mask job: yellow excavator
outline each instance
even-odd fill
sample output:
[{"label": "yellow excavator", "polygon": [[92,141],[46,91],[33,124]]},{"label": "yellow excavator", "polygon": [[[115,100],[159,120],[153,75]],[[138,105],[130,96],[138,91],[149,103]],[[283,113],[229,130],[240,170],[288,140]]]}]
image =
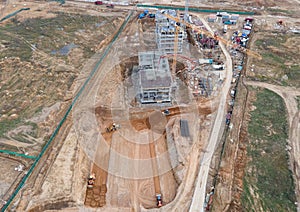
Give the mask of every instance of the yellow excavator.
[{"label": "yellow excavator", "polygon": [[120,125],[116,124],[117,123],[113,123],[108,127],[106,128],[106,132],[109,132],[107,133],[115,131],[120,128]]},{"label": "yellow excavator", "polygon": [[95,184],[95,180],[96,178],[95,173],[93,173],[89,175],[88,179],[88,183],[87,187],[89,188],[93,188],[94,184]]}]

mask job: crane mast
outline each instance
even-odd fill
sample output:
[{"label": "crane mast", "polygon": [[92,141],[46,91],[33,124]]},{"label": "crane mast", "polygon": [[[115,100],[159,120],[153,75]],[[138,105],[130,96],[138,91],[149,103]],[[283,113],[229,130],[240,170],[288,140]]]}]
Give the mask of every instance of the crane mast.
[{"label": "crane mast", "polygon": [[[174,54],[173,59],[172,70],[175,74],[176,72],[176,65],[177,61],[178,47],[178,34],[180,26],[178,26],[178,22],[176,20],[175,27],[176,27],[175,30],[174,45]],[[180,19],[179,13],[177,10],[177,19]]]}]

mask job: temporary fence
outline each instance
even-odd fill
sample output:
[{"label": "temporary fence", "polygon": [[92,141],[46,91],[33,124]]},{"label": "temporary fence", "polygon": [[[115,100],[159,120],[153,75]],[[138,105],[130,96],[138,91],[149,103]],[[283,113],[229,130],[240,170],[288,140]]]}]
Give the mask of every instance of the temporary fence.
[{"label": "temporary fence", "polygon": [[25,154],[15,152],[7,150],[0,150],[0,153],[2,153],[15,156],[26,158],[31,159],[35,159],[36,157],[37,156],[33,156]]},{"label": "temporary fence", "polygon": [[[231,11],[225,10],[207,9],[203,9],[191,7],[190,8],[189,6],[188,11],[193,12],[205,13],[209,13],[226,12],[231,14],[248,15],[252,15],[256,14],[254,12],[244,11]],[[171,9],[176,10],[183,11],[186,9],[183,7],[168,6],[158,5],[153,5],[137,4],[137,7],[140,8],[147,8],[164,9]]]},{"label": "temporary fence", "polygon": [[30,10],[30,8],[22,8],[18,10],[12,13],[11,13],[8,15],[4,17],[0,20],[0,23],[7,19],[8,19],[14,16],[22,11],[26,10]]}]

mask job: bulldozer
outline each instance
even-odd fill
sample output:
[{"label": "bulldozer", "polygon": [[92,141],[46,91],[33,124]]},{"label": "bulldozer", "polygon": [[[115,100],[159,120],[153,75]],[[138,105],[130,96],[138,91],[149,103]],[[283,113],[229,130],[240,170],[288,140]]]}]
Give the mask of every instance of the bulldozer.
[{"label": "bulldozer", "polygon": [[113,123],[113,124],[106,128],[106,132],[109,132],[107,133],[115,131],[120,128],[120,125],[119,125],[115,123]]}]

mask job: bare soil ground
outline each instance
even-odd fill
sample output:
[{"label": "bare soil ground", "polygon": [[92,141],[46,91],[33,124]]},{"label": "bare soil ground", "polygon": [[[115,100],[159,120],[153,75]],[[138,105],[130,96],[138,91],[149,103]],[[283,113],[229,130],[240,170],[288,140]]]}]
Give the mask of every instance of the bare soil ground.
[{"label": "bare soil ground", "polygon": [[[175,142],[183,142],[180,146],[176,148],[180,155],[181,160],[186,157],[190,147],[189,140],[184,139],[178,134],[179,126],[179,119],[185,117],[184,112],[188,115],[192,108],[180,108],[177,106],[169,108],[170,115],[166,116],[162,115],[161,111],[154,107],[150,107],[142,109],[138,108],[130,108],[130,113],[126,116],[126,111],[105,107],[102,105],[114,105],[114,103],[109,103],[116,101],[118,105],[123,106],[129,103],[119,104],[126,101],[119,95],[115,96],[119,91],[113,91],[117,86],[118,77],[114,77],[111,79],[107,78],[99,89],[103,88],[113,96],[99,98],[101,107],[95,109],[98,122],[99,128],[105,141],[110,147],[109,152],[99,152],[94,160],[94,164],[91,169],[100,175],[97,175],[96,185],[99,176],[99,181],[107,185],[106,202],[107,206],[129,208],[133,207],[138,211],[140,207],[147,208],[151,208],[156,207],[156,203],[155,194],[162,193],[164,205],[172,201],[176,194],[177,187],[182,180],[183,173],[177,174],[172,170],[171,157],[178,157],[175,155],[169,156],[168,148],[170,148],[166,141],[167,136],[165,129],[167,123],[173,123],[170,128],[176,128],[176,134],[172,136]],[[209,101],[206,101],[207,105],[203,104],[199,109],[199,113],[207,115],[211,113],[212,109]],[[113,76],[126,76],[121,72],[127,70],[125,67],[116,67],[109,73]],[[105,129],[110,126],[114,122],[118,124],[122,127],[114,132],[105,132]],[[192,132],[194,128],[193,125],[192,117],[187,116],[186,119],[192,121],[189,125]],[[125,158],[129,158],[135,160],[132,162],[126,162]],[[87,189],[87,198],[90,198],[91,192]],[[89,202],[87,205],[94,207],[98,206]],[[102,168],[98,167],[99,159]],[[182,172],[185,168],[183,167],[178,171]],[[101,197],[97,196],[94,200]]]},{"label": "bare soil ground", "polygon": [[[86,210],[92,207],[102,207],[98,210],[123,210],[134,210],[139,211],[145,208],[156,208],[155,193],[161,193],[163,197],[163,203],[166,208],[180,208],[184,210],[188,209],[198,165],[198,159],[202,149],[206,146],[205,142],[208,136],[213,118],[209,115],[215,112],[215,97],[208,99],[191,100],[190,104],[177,105],[170,108],[170,116],[164,116],[160,113],[164,108],[156,107],[137,107],[129,97],[130,85],[130,74],[123,74],[131,64],[123,65],[129,62],[128,58],[136,57],[137,51],[143,48],[139,39],[144,38],[137,33],[139,26],[134,18],[113,47],[97,73],[90,83],[76,106],[73,116],[75,132],[73,128],[64,143],[62,149],[73,151],[73,157],[75,161],[75,165],[67,161],[63,161],[64,151],[60,152],[53,166],[56,170],[49,169],[49,174],[45,178],[47,183],[43,184],[41,193],[35,196],[34,201],[30,201],[24,208],[37,210],[38,208],[51,209],[51,204],[58,209],[76,204]],[[60,180],[56,174],[60,163],[67,163],[62,166],[67,173],[73,170],[72,184]],[[180,132],[180,119],[188,120],[191,137],[183,137]],[[96,172],[96,186],[92,189],[86,189],[88,173]],[[114,122],[122,127],[112,133],[107,133],[105,129]],[[63,186],[55,192],[55,196],[46,193],[52,190],[57,182],[62,182]],[[74,132],[78,137],[78,143],[74,143]],[[37,199],[42,196],[41,202]],[[62,192],[66,198],[61,197]],[[75,146],[74,151],[70,146]],[[146,41],[150,39],[144,36]]]},{"label": "bare soil ground", "polygon": [[[240,197],[243,185],[242,181],[242,177],[244,173],[246,156],[246,151],[245,144],[247,141],[247,137],[245,134],[247,127],[246,122],[249,118],[247,115],[248,105],[252,98],[248,95],[248,102],[246,96],[246,91],[244,87],[240,84],[238,88],[239,93],[235,100],[235,104],[232,117],[231,122],[233,126],[231,130],[227,133],[226,141],[224,148],[224,154],[221,162],[220,169],[218,175],[216,187],[216,192],[214,196],[214,201],[212,211],[241,211],[240,205],[238,201]],[[245,105],[246,100],[247,101],[247,105]],[[234,163],[231,161],[235,161]]]},{"label": "bare soil ground", "polygon": [[[18,171],[14,169],[16,168],[20,165],[24,166],[23,163],[19,163],[21,162],[17,160],[1,157],[1,160],[5,166],[2,165],[0,169],[1,173],[5,173],[7,174],[2,174],[0,180],[0,198],[4,200],[4,196],[14,182],[18,179],[21,174],[22,176],[22,172],[18,172]],[[3,205],[3,203],[1,200],[0,205]]]}]

